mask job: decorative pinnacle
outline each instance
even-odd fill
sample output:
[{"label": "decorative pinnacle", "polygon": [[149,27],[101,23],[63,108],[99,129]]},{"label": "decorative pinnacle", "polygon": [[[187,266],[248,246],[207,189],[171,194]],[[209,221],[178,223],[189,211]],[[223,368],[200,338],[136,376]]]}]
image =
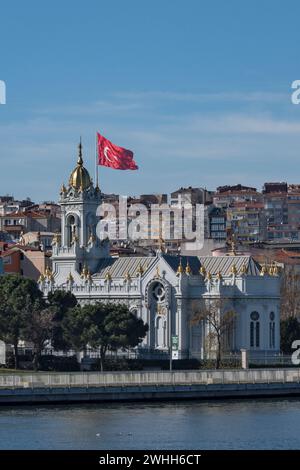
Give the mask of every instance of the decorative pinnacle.
[{"label": "decorative pinnacle", "polygon": [[180,261],[178,267],[176,275],[177,273],[177,275],[182,274],[183,274],[184,270],[183,269],[181,257],[180,256]]},{"label": "decorative pinnacle", "polygon": [[82,148],[81,135],[80,137],[80,141],[78,147],[78,157],[77,164],[81,166],[83,165],[82,152]]},{"label": "decorative pinnacle", "polygon": [[187,275],[190,275],[192,271],[190,265],[189,266],[189,262],[187,259],[187,263],[185,271]]}]

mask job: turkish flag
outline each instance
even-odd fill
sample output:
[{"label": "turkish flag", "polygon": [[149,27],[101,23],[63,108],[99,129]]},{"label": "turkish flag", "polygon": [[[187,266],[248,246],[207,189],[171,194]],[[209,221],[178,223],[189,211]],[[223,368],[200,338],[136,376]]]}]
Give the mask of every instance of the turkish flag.
[{"label": "turkish flag", "polygon": [[97,133],[97,143],[98,165],[100,165],[121,170],[137,170],[138,167],[133,159],[133,152],[124,148],[118,146],[114,144],[104,137]]}]

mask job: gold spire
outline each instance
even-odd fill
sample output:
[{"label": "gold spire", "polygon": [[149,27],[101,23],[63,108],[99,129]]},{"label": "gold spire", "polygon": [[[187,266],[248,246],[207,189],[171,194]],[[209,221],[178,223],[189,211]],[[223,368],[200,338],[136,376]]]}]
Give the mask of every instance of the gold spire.
[{"label": "gold spire", "polygon": [[268,274],[268,270],[266,265],[265,263],[262,267],[260,274],[262,276],[266,276],[264,275]]},{"label": "gold spire", "polygon": [[141,264],[140,262],[137,270],[137,274],[142,276],[144,272],[143,268]]},{"label": "gold spire", "polygon": [[205,265],[201,265],[200,270],[199,269],[200,274],[204,277],[206,276],[206,270],[204,266]]},{"label": "gold spire", "polygon": [[189,262],[187,259],[187,263],[185,271],[187,275],[190,275],[192,271],[190,265],[189,266]]},{"label": "gold spire", "polygon": [[73,283],[74,279],[71,273],[72,272],[70,272],[67,278],[67,281],[71,283]]},{"label": "gold spire", "polygon": [[110,273],[110,271],[108,271],[105,276],[105,281],[109,281],[113,278],[112,277]]},{"label": "gold spire", "polygon": [[221,271],[218,271],[217,276],[216,276],[219,281],[223,280],[222,279],[222,276]]},{"label": "gold spire", "polygon": [[45,274],[46,277],[49,278],[50,278],[50,277],[52,273],[50,268],[48,267],[46,267]]},{"label": "gold spire", "polygon": [[66,193],[67,190],[64,184],[64,182],[61,187],[60,193],[61,195]]},{"label": "gold spire", "polygon": [[81,278],[87,278],[89,272],[87,268],[86,263],[83,267],[81,274]]},{"label": "gold spire", "polygon": [[235,262],[232,266],[230,271],[232,275],[236,275],[237,273],[237,269],[235,264]]},{"label": "gold spire", "polygon": [[45,281],[45,275],[41,273],[39,277],[38,282],[41,283]]},{"label": "gold spire", "polygon": [[131,281],[131,277],[129,272],[127,271],[125,275],[125,280],[129,282]]},{"label": "gold spire", "polygon": [[278,276],[279,274],[279,268],[277,264],[274,264],[273,271],[273,276]]},{"label": "gold spire", "polygon": [[177,269],[177,273],[176,273],[177,275],[182,274],[183,274],[184,270],[183,269],[181,258],[180,256],[180,261]]},{"label": "gold spire", "polygon": [[212,276],[210,272],[208,271],[206,275],[206,279],[209,281],[213,280],[212,279]]},{"label": "gold spire", "polygon": [[245,263],[244,263],[241,268],[241,272],[240,270],[241,275],[243,275],[247,274],[247,267]]},{"label": "gold spire", "polygon": [[274,271],[274,267],[275,266],[271,265],[268,270],[268,274],[271,276],[273,276]]},{"label": "gold spire", "polygon": [[74,189],[82,191],[87,189],[91,186],[92,182],[89,173],[83,165],[82,153],[82,149],[81,138],[80,141],[78,148],[78,155],[77,166],[72,172],[69,179],[69,186],[73,187]]}]

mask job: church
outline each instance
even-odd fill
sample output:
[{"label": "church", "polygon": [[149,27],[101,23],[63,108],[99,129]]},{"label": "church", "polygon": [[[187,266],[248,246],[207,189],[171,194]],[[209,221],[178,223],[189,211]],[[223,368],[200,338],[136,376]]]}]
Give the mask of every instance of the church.
[{"label": "church", "polygon": [[149,332],[138,350],[142,356],[168,355],[172,345],[174,359],[196,358],[202,359],[215,357],[215,345],[208,340],[212,327],[209,321],[202,319],[198,322],[193,321],[200,301],[206,305],[217,301],[226,303],[234,313],[234,319],[222,341],[223,349],[229,354],[245,349],[259,355],[278,353],[280,348],[280,275],[276,266],[261,266],[250,256],[238,256],[234,254],[225,256],[180,256],[167,254],[160,250],[153,256],[110,257],[109,240],[101,240],[95,235],[98,221],[97,210],[102,200],[102,194],[98,186],[93,184],[88,171],[83,164],[81,143],[79,145],[79,152],[77,164],[70,176],[68,186],[63,185],[60,192],[60,201],[62,221],[61,234],[56,236],[53,241],[52,270],[48,269],[39,279],[39,286],[45,296],[52,290],[59,289],[71,291],[81,304],[100,302],[125,303],[131,311],[149,325]]}]

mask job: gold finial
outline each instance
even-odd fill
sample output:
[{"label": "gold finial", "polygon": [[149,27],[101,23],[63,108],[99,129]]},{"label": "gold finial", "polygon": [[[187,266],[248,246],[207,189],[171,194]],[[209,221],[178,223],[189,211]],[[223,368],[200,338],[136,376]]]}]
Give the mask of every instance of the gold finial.
[{"label": "gold finial", "polygon": [[92,276],[90,270],[88,270],[87,275],[86,277],[89,282],[92,282]]},{"label": "gold finial", "polygon": [[38,280],[39,283],[43,283],[45,281],[45,277],[43,273],[41,273]]},{"label": "gold finial", "polygon": [[76,167],[72,172],[69,179],[69,186],[73,188],[78,191],[83,191],[89,188],[92,184],[92,182],[89,173],[83,165],[82,151],[82,147],[81,140],[78,146],[78,158]]},{"label": "gold finial", "polygon": [[69,283],[73,283],[74,281],[74,279],[70,271],[69,274],[67,278],[67,280]]},{"label": "gold finial", "polygon": [[142,276],[144,272],[143,268],[141,264],[141,262],[140,262],[137,270],[137,274]]},{"label": "gold finial", "polygon": [[278,276],[280,271],[278,265],[276,264],[274,264],[273,271],[273,276]]},{"label": "gold finial", "polygon": [[86,278],[88,274],[88,270],[86,265],[85,263],[82,269],[81,276],[81,278]]},{"label": "gold finial", "polygon": [[56,245],[60,243],[60,234],[57,232],[56,231],[52,240],[52,245]]},{"label": "gold finial", "polygon": [[243,275],[247,274],[247,267],[245,263],[244,262],[241,268],[241,272],[240,270],[241,275]]},{"label": "gold finial", "polygon": [[268,273],[271,277],[272,275],[273,277],[274,267],[272,264],[270,267],[269,265]]},{"label": "gold finial", "polygon": [[131,277],[129,272],[127,271],[125,275],[125,279],[128,283],[129,282],[131,281]]},{"label": "gold finial", "polygon": [[66,193],[67,190],[64,184],[65,183],[63,183],[60,190],[60,194],[62,194]]},{"label": "gold finial", "polygon": [[177,275],[182,274],[183,274],[184,270],[183,269],[181,257],[180,256],[180,261],[177,269],[177,273],[176,273]]},{"label": "gold finial", "polygon": [[266,265],[264,262],[264,266],[263,264],[260,274],[262,276],[266,276],[264,275],[268,274],[268,270]]},{"label": "gold finial", "polygon": [[45,275],[48,279],[51,275],[51,269],[48,267],[46,267],[45,271]]},{"label": "gold finial", "polygon": [[222,276],[221,271],[218,271],[217,276],[216,276],[219,281],[223,280],[222,279]]},{"label": "gold finial", "polygon": [[90,234],[89,237],[88,244],[93,243],[95,241],[95,237],[93,233],[92,227],[90,226],[89,225],[89,230]]},{"label": "gold finial", "polygon": [[204,266],[205,265],[201,265],[200,270],[199,269],[200,274],[204,277],[206,276],[206,270]]},{"label": "gold finial", "polygon": [[110,273],[110,271],[108,271],[105,275],[105,281],[111,281],[112,277]]},{"label": "gold finial", "polygon": [[189,266],[189,262],[187,259],[187,263],[185,271],[187,275],[190,275],[192,271],[190,265]]},{"label": "gold finial", "polygon": [[237,270],[235,262],[232,266],[230,271],[232,275],[235,275],[233,276],[237,275]]},{"label": "gold finial", "polygon": [[160,277],[160,270],[158,264],[156,267],[156,272],[155,277]]},{"label": "gold finial", "polygon": [[212,276],[209,270],[206,275],[206,279],[209,281],[213,280],[212,279]]}]

